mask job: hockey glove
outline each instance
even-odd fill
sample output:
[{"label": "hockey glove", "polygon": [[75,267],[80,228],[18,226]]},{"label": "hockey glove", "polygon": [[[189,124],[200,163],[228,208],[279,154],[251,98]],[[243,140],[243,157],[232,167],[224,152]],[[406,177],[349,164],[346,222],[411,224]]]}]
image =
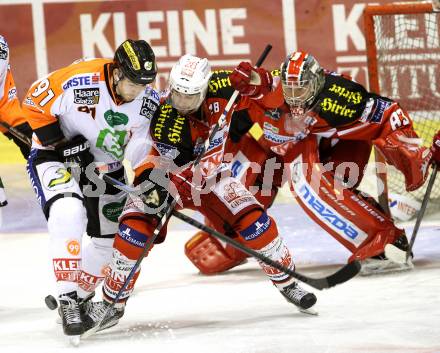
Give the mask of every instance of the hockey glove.
[{"label": "hockey glove", "polygon": [[169,180],[164,171],[157,169],[146,169],[135,179],[134,184],[140,188],[142,193],[140,197],[145,206],[144,208],[145,214],[149,216],[156,221],[160,220],[167,206],[170,202],[171,198],[167,189],[168,188]]},{"label": "hockey glove", "polygon": [[246,62],[241,62],[234,70],[229,76],[231,84],[235,90],[239,91],[242,96],[248,96],[251,98],[257,99],[260,98],[271,91],[272,84],[273,80],[272,76],[269,72],[262,68],[254,68],[250,63]]},{"label": "hockey glove", "polygon": [[433,139],[433,143],[431,149],[433,155],[432,158],[432,162],[436,164],[437,168],[440,168],[440,129],[436,134]]},{"label": "hockey glove", "polygon": [[193,173],[190,165],[189,167],[177,174],[171,174],[170,179],[176,188],[179,194],[181,199],[185,202],[192,201],[192,191],[194,187],[192,181],[193,177]]},{"label": "hockey glove", "polygon": [[90,152],[90,145],[89,141],[85,139],[85,137],[81,135],[77,135],[69,141],[61,143],[56,147],[57,151],[62,162],[66,164],[66,167],[70,168],[74,167],[79,168],[83,174],[88,165],[94,161],[94,157]]}]

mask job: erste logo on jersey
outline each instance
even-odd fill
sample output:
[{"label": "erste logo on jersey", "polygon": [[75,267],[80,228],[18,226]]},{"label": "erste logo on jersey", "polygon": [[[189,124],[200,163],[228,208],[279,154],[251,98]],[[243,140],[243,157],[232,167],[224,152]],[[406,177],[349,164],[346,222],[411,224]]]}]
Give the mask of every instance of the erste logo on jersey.
[{"label": "erste logo on jersey", "polygon": [[74,89],[74,102],[75,104],[86,105],[95,105],[99,103],[99,99],[100,95],[99,88],[83,88],[79,89]]},{"label": "erste logo on jersey", "polygon": [[94,73],[77,75],[72,77],[68,80],[64,82],[63,82],[62,86],[63,90],[66,90],[73,87],[80,87],[94,85],[99,85],[100,73],[98,72]]}]

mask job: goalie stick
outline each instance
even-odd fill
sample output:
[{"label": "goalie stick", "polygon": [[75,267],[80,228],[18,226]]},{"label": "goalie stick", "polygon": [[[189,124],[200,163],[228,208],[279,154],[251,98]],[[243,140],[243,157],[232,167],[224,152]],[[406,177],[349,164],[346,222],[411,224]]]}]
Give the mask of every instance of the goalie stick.
[{"label": "goalie stick", "polygon": [[437,172],[439,168],[438,167],[434,165],[433,167],[433,171],[429,180],[429,181],[422,203],[413,231],[410,241],[408,249],[406,253],[406,257],[405,262],[407,262],[411,254],[412,250],[418,231],[425,212],[434,183],[436,178]]},{"label": "goalie stick", "polygon": [[387,244],[385,247],[385,253],[386,257],[397,263],[404,264],[408,264],[408,261],[411,255],[413,246],[422,220],[428,203],[429,199],[435,180],[438,169],[435,165],[429,181],[427,187],[425,194],[423,198],[421,207],[417,216],[416,222],[414,226],[412,234],[407,251],[405,252],[401,250],[395,246],[391,244]]},{"label": "goalie stick", "polygon": [[[148,251],[172,213],[176,204],[180,201],[179,196],[177,196],[166,208],[162,213],[161,218],[152,235],[146,243],[139,257],[115,297],[112,302],[108,307],[104,315],[97,325],[88,331],[81,335],[82,339],[88,337],[98,331],[110,312],[114,307],[124,291],[127,287]],[[200,162],[205,155],[209,148],[213,139],[221,128],[225,128],[225,126],[227,116],[239,93],[238,91],[234,91],[222,113],[213,129],[211,131],[209,137],[205,142],[204,147],[195,160],[193,164],[193,170]],[[263,51],[257,61],[256,67],[260,66],[263,62],[272,48],[272,47],[269,43]],[[230,126],[226,126],[227,131]]]},{"label": "goalie stick", "polygon": [[[176,210],[172,210],[172,215],[189,224],[199,229],[204,231],[217,238],[266,264],[279,270],[315,288],[320,290],[329,288],[345,282],[356,276],[360,270],[361,266],[358,261],[354,261],[345,265],[334,274],[321,278],[312,278],[301,274],[288,268],[283,266],[279,263],[274,261],[250,248],[227,236],[215,230]],[[122,191],[131,194],[139,195],[139,189],[130,187],[115,179],[105,174],[102,175],[103,180]]]}]

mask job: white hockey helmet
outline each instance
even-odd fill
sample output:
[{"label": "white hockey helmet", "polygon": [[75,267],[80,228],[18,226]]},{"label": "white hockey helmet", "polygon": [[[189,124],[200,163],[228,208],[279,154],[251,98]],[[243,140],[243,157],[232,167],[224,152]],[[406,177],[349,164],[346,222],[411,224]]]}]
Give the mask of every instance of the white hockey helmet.
[{"label": "white hockey helmet", "polygon": [[208,88],[208,84],[212,73],[210,65],[206,58],[201,58],[188,54],[186,54],[180,58],[178,62],[173,67],[170,73],[169,82],[171,105],[182,114],[189,114],[197,111],[205,98]]}]

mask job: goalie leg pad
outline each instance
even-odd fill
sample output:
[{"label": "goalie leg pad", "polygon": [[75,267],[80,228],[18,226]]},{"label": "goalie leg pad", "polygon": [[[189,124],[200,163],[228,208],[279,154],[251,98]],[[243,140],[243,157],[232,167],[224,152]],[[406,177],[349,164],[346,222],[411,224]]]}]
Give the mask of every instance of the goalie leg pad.
[{"label": "goalie leg pad", "polygon": [[185,254],[194,265],[199,269],[202,274],[209,275],[221,273],[239,265],[245,261],[247,255],[229,245],[223,246],[217,238],[211,237],[207,232],[200,231],[193,236],[185,245]]},{"label": "goalie leg pad", "polygon": [[384,251],[384,246],[389,243],[394,243],[403,232],[395,226],[391,218],[384,214],[378,206],[354,190],[342,186],[335,177],[335,172],[321,167],[318,153],[316,140],[308,139],[304,145],[302,153],[293,161],[292,172],[290,177],[291,189],[299,204],[309,216],[339,242],[355,255],[350,258],[350,262],[355,258],[360,260],[380,254]]}]

